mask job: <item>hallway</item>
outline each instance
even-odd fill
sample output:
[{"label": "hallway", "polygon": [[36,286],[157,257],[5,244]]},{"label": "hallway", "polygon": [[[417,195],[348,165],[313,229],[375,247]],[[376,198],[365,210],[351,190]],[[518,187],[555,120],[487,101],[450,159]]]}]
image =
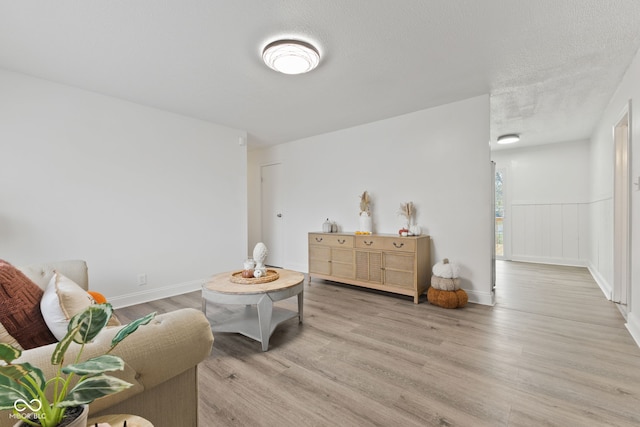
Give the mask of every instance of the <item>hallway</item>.
[{"label": "hallway", "polygon": [[[607,300],[586,268],[498,261],[497,266],[495,319],[511,334],[521,347],[519,368],[515,374],[522,378],[522,387],[532,394],[531,413],[539,413],[539,425],[545,425],[553,419],[553,425],[640,425],[640,350],[624,326],[625,321],[615,304]],[[525,416],[518,422],[519,406],[514,404],[510,418],[514,425],[537,425],[525,421]],[[559,423],[558,415],[567,419]],[[546,414],[545,408],[553,412]]]}]

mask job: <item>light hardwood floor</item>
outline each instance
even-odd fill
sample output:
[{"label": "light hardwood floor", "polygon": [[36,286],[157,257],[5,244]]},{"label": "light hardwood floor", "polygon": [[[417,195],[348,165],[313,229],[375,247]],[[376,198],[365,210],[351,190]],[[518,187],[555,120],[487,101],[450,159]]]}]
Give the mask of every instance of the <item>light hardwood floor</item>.
[{"label": "light hardwood floor", "polygon": [[[608,426],[640,426],[640,350],[624,327],[624,320],[615,306],[606,300],[586,269],[498,261],[497,304],[493,307],[471,304],[462,309],[448,310],[425,303],[415,305],[410,298],[315,281],[305,288],[305,319],[301,326],[293,319],[280,325],[271,338],[269,352],[260,352],[260,343],[236,334],[216,334],[212,354],[200,367],[200,426]],[[200,292],[193,293],[117,310],[122,320],[130,320],[154,310],[162,312],[184,307],[200,308]],[[295,298],[277,304],[295,308]]]}]

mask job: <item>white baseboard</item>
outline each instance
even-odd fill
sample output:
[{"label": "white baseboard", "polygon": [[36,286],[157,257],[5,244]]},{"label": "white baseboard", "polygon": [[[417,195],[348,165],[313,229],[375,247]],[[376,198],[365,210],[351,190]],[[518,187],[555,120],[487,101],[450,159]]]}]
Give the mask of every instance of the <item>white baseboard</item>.
[{"label": "white baseboard", "polygon": [[160,299],[200,290],[207,279],[202,279],[164,287],[145,290],[109,298],[109,301],[112,305],[116,309]]},{"label": "white baseboard", "polygon": [[[174,296],[200,290],[207,279],[201,279],[174,285],[131,293],[119,296],[109,298],[109,301],[115,309],[122,308],[138,304],[154,301],[160,299]],[[464,289],[467,293],[469,302],[478,304],[491,306],[495,305],[495,292],[481,292]],[[287,268],[295,270],[295,268],[289,267]]]},{"label": "white baseboard", "polygon": [[638,346],[640,347],[640,318],[633,312],[628,314],[626,326],[628,330]]},{"label": "white baseboard", "polygon": [[611,302],[612,296],[612,287],[593,265],[589,262],[587,267],[592,276],[600,288],[607,299]]},{"label": "white baseboard", "polygon": [[523,262],[546,264],[565,266],[584,267],[588,265],[587,261],[579,259],[565,258],[541,257],[535,256],[517,255],[513,255],[508,259],[512,261]]},{"label": "white baseboard", "polygon": [[495,304],[495,292],[481,292],[470,290],[464,289],[468,296],[468,302],[475,303],[483,305],[494,306]]},{"label": "white baseboard", "polygon": [[284,268],[295,271],[303,273],[308,273],[308,265],[306,264],[289,264],[284,267]]}]

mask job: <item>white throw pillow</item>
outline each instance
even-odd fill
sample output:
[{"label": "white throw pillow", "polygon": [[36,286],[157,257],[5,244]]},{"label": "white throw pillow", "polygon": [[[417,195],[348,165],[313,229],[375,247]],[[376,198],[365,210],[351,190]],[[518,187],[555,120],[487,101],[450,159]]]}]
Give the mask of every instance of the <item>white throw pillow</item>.
[{"label": "white throw pillow", "polygon": [[64,276],[56,271],[48,284],[40,303],[41,312],[46,323],[51,332],[59,342],[66,335],[70,319],[76,314],[82,311],[95,302],[91,296],[85,290],[70,279]]}]

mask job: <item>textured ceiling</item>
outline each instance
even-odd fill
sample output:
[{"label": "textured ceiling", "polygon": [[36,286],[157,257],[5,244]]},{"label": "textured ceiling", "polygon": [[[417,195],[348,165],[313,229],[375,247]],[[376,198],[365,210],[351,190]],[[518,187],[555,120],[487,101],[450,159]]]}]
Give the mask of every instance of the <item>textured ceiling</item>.
[{"label": "textured ceiling", "polygon": [[[11,70],[248,131],[250,146],[270,145],[353,126],[483,94],[490,93],[492,142],[501,133],[521,132],[523,145],[587,139],[640,44],[640,0],[401,0],[278,0],[165,0],[56,0],[0,0],[0,68]],[[321,65],[310,74],[294,76],[281,75],[267,68],[260,60],[261,47],[280,36],[299,38],[315,43],[322,55]]]}]

